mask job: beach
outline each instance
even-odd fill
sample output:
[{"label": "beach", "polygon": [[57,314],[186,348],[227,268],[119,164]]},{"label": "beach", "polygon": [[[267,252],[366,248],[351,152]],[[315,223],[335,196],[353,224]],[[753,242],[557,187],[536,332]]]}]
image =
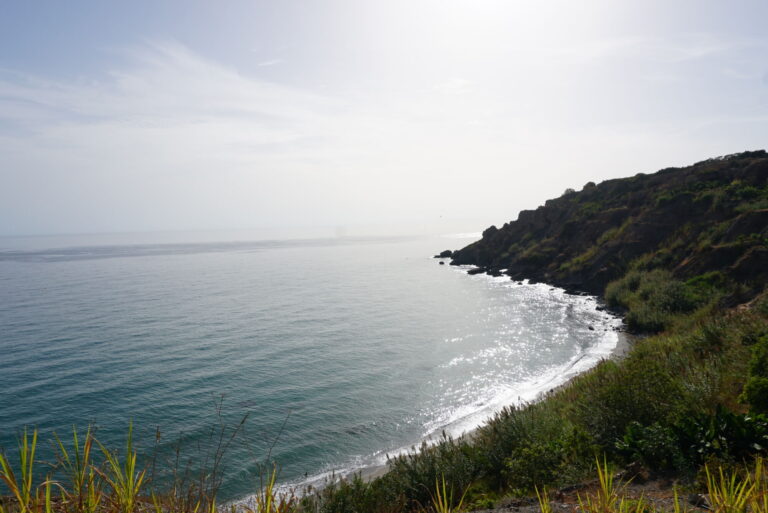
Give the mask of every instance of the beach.
[{"label": "beach", "polygon": [[[569,372],[567,379],[563,382],[553,379],[554,385],[550,387],[543,386],[539,382],[535,395],[526,394],[526,398],[504,404],[500,407],[524,404],[537,401],[556,390],[567,387],[576,378],[583,373],[588,371],[603,360],[619,360],[625,357],[631,349],[637,337],[627,332],[622,324],[614,327],[610,333],[615,335],[615,344],[598,359],[594,360],[594,364],[580,370],[576,373]],[[364,481],[368,482],[384,475],[390,470],[386,461],[375,464],[356,468],[342,468],[337,471],[331,470],[310,478],[303,482],[289,483],[282,486],[286,490],[291,489],[301,494],[308,493],[340,479],[348,479],[358,474]],[[445,431],[441,429],[425,437],[411,446],[388,455],[392,457],[414,451],[418,451],[423,444],[430,445],[439,442]],[[493,414],[491,412],[486,419],[470,429],[449,435],[456,439],[471,440]],[[568,294],[563,290],[544,284],[535,285],[544,289],[555,290],[562,293],[563,297],[569,297],[574,300],[581,300],[588,298],[595,301],[595,305],[601,305],[598,298]],[[479,275],[471,277],[476,280],[486,278],[502,284],[506,281],[503,277],[493,277],[485,275]],[[528,286],[526,282],[518,285]],[[600,336],[598,332],[594,332],[596,336]]]}]

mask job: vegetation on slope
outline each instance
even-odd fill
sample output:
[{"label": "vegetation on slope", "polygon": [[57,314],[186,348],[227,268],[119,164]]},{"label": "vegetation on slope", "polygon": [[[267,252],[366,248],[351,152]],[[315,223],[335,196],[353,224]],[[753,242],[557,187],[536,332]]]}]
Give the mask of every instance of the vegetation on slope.
[{"label": "vegetation on slope", "polygon": [[740,284],[745,290],[735,290],[734,301],[760,292],[768,274],[768,155],[762,150],[707,160],[682,169],[668,168],[651,175],[639,174],[630,178],[609,180],[596,185],[590,182],[579,193],[569,190],[559,198],[550,200],[536,210],[519,212],[518,220],[485,230],[482,239],[453,254],[453,264],[473,264],[493,272],[504,272],[515,279],[532,279],[602,296],[608,283],[621,277],[631,270],[664,269],[683,281],[710,271],[719,271],[723,280]]}]

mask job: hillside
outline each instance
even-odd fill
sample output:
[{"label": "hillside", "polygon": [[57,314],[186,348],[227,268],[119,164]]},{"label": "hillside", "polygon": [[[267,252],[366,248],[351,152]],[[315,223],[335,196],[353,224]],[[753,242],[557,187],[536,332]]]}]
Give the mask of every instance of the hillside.
[{"label": "hillside", "polygon": [[631,269],[666,269],[678,280],[689,280],[709,272],[718,272],[719,285],[733,284],[728,302],[742,302],[761,292],[768,278],[768,154],[764,151],[753,151],[706,160],[684,168],[667,168],[652,174],[588,184],[579,192],[569,190],[559,198],[550,200],[535,210],[521,211],[517,219],[499,228],[492,226],[484,231],[482,239],[454,253],[452,265],[473,264],[493,274],[506,273],[513,278],[547,282],[569,289],[601,295],[609,282],[622,276]]}]

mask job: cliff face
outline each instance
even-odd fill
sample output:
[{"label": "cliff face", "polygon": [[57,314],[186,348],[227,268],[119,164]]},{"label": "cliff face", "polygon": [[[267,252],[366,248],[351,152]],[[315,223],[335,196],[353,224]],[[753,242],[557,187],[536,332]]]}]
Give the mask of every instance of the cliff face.
[{"label": "cliff face", "polygon": [[547,282],[569,289],[601,295],[609,282],[622,276],[631,267],[668,269],[678,278],[689,278],[713,271],[720,271],[729,279],[742,285],[745,294],[761,292],[768,281],[768,154],[764,151],[753,151],[708,160],[683,168],[667,168],[650,175],[640,174],[630,178],[609,180],[599,184],[589,183],[580,192],[568,191],[559,198],[550,200],[535,210],[519,212],[518,219],[499,228],[492,226],[484,231],[482,239],[453,253],[452,265],[472,264],[494,273],[503,272],[513,278]]}]

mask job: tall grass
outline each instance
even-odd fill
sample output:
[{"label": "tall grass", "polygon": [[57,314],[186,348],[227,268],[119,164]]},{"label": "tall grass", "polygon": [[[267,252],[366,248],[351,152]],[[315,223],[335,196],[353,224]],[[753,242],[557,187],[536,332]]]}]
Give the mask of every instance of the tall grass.
[{"label": "tall grass", "polygon": [[445,477],[443,474],[439,481],[435,480],[435,487],[431,499],[431,509],[425,508],[424,511],[434,513],[456,513],[461,512],[468,488],[464,490],[457,500],[454,494],[454,489],[452,485],[449,487],[446,483]]},{"label": "tall grass", "polygon": [[642,498],[634,500],[627,497],[626,490],[628,483],[617,484],[605,458],[602,463],[597,458],[597,463],[598,487],[596,492],[592,494],[587,494],[584,496],[578,495],[578,499],[580,510],[586,513],[628,513],[643,512],[650,509]]},{"label": "tall grass", "polygon": [[552,513],[552,508],[550,498],[547,490],[545,487],[541,492],[536,486],[535,490],[537,499],[541,512],[542,513]]},{"label": "tall grass", "polygon": [[26,428],[18,444],[19,450],[19,464],[18,473],[14,471],[13,467],[4,455],[0,455],[0,478],[11,492],[20,513],[27,513],[39,508],[39,497],[33,486],[35,455],[37,444],[37,431],[35,430],[30,440]]},{"label": "tall grass", "polygon": [[722,468],[719,468],[717,474],[710,472],[709,466],[705,467],[706,474],[707,488],[709,496],[709,500],[713,507],[713,510],[719,513],[745,513],[748,505],[755,489],[755,483],[748,477],[740,479],[735,472],[727,477]]},{"label": "tall grass", "polygon": [[265,481],[255,499],[255,507],[246,506],[243,508],[246,513],[289,513],[296,510],[298,506],[298,499],[292,490],[280,491],[276,485],[276,481],[278,473],[277,465],[273,465],[271,470],[267,472]]},{"label": "tall grass", "polygon": [[60,466],[69,479],[69,487],[61,486],[62,499],[65,504],[71,505],[76,511],[86,513],[95,513],[103,497],[103,481],[97,478],[99,475],[91,463],[91,452],[94,440],[89,426],[82,441],[78,435],[77,428],[73,425],[72,442],[72,447],[70,451],[55,432],[54,434],[59,455]]},{"label": "tall grass", "polygon": [[706,466],[705,470],[707,491],[711,508],[715,513],[744,513],[748,511],[752,513],[768,513],[768,481],[765,472],[765,464],[762,458],[758,457],[751,468],[738,469],[729,471],[725,471],[722,467],[713,470]]},{"label": "tall grass", "polygon": [[137,465],[137,454],[133,447],[133,426],[131,422],[128,432],[125,453],[122,464],[118,454],[109,450],[99,443],[106,462],[106,471],[96,470],[111,488],[112,492],[107,498],[120,513],[131,513],[135,510],[146,475],[146,470],[138,470]]}]

